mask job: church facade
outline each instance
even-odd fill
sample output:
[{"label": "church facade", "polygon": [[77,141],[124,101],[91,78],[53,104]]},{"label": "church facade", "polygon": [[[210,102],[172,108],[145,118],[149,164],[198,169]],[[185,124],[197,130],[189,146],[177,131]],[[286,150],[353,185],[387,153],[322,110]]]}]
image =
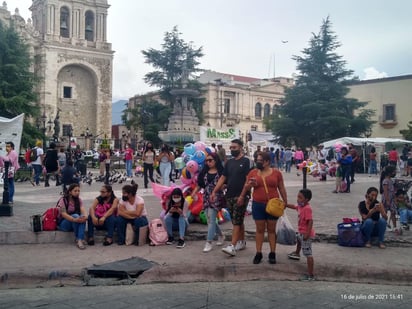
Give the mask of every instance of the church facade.
[{"label": "church facade", "polygon": [[[112,69],[113,63],[113,53],[111,44],[107,42],[107,18],[109,6],[106,0],[34,0],[31,7],[32,19],[24,20],[19,14],[18,9],[12,14],[8,11],[6,2],[0,8],[0,18],[5,26],[13,26],[29,46],[34,60],[33,69],[40,81],[38,85],[38,106],[43,114],[51,124],[58,114],[59,121],[59,140],[65,142],[70,137],[90,136],[111,136]],[[50,126],[46,132],[47,137],[52,137],[54,133]]]}]

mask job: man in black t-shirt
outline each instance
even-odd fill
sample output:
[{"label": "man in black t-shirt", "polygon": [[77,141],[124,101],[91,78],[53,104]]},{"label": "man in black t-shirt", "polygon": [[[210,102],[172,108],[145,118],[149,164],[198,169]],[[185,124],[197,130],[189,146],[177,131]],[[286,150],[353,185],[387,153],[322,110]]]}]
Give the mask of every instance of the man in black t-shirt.
[{"label": "man in black t-shirt", "polygon": [[236,256],[236,251],[245,249],[246,245],[245,237],[244,216],[249,199],[249,198],[240,196],[248,173],[253,165],[250,159],[244,156],[243,149],[243,142],[237,138],[231,141],[230,149],[232,158],[226,162],[223,173],[211,195],[211,199],[214,200],[217,192],[226,184],[227,191],[225,196],[227,204],[227,208],[231,216],[233,227],[231,245],[228,246],[222,249],[223,252],[232,256]]},{"label": "man in black t-shirt", "polygon": [[365,196],[365,200],[360,202],[358,208],[360,214],[362,218],[362,223],[361,230],[364,235],[366,243],[365,246],[369,248],[371,245],[371,236],[377,236],[379,240],[379,246],[381,249],[385,249],[384,241],[384,237],[386,229],[387,223],[387,215],[385,210],[383,204],[378,201],[377,202],[378,190],[376,187],[370,187],[367,191]]}]

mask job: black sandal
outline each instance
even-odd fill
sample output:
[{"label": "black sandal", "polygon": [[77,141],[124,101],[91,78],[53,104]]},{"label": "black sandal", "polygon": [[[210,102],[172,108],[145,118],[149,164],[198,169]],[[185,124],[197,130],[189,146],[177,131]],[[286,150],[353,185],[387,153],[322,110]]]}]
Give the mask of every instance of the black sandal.
[{"label": "black sandal", "polygon": [[109,246],[113,244],[113,240],[109,242],[106,238],[103,243],[104,246]]},{"label": "black sandal", "polygon": [[93,238],[90,238],[88,241],[88,245],[91,246],[95,245],[95,242]]}]

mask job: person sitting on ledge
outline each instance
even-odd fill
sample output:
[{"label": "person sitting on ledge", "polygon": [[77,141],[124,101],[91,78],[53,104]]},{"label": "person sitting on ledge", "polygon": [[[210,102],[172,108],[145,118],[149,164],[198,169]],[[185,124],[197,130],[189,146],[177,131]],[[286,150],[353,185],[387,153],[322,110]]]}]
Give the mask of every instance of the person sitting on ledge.
[{"label": "person sitting on ledge", "polygon": [[378,201],[377,202],[378,190],[376,187],[370,187],[367,191],[365,196],[365,200],[360,202],[358,208],[360,214],[362,218],[362,224],[361,229],[366,241],[365,247],[370,248],[371,246],[371,236],[377,236],[379,241],[379,248],[384,249],[387,247],[384,244],[384,237],[388,218],[383,204]]}]

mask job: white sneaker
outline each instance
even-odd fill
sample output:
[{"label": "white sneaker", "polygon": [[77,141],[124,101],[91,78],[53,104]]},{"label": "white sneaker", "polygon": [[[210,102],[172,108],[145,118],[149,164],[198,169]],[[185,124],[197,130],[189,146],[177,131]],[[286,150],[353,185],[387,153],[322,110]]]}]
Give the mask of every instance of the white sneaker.
[{"label": "white sneaker", "polygon": [[234,246],[231,244],[232,245],[228,245],[227,247],[222,248],[222,251],[227,254],[231,256],[235,256],[236,255],[236,251]]},{"label": "white sneaker", "polygon": [[246,241],[244,240],[239,240],[236,244],[235,249],[236,251],[243,250],[246,248]]},{"label": "white sneaker", "polygon": [[207,241],[204,247],[203,252],[206,252],[204,253],[211,251],[212,249],[212,244],[208,242]]},{"label": "white sneaker", "polygon": [[220,246],[224,244],[224,241],[225,239],[223,235],[222,236],[218,236],[218,239],[216,243],[217,246]]}]

